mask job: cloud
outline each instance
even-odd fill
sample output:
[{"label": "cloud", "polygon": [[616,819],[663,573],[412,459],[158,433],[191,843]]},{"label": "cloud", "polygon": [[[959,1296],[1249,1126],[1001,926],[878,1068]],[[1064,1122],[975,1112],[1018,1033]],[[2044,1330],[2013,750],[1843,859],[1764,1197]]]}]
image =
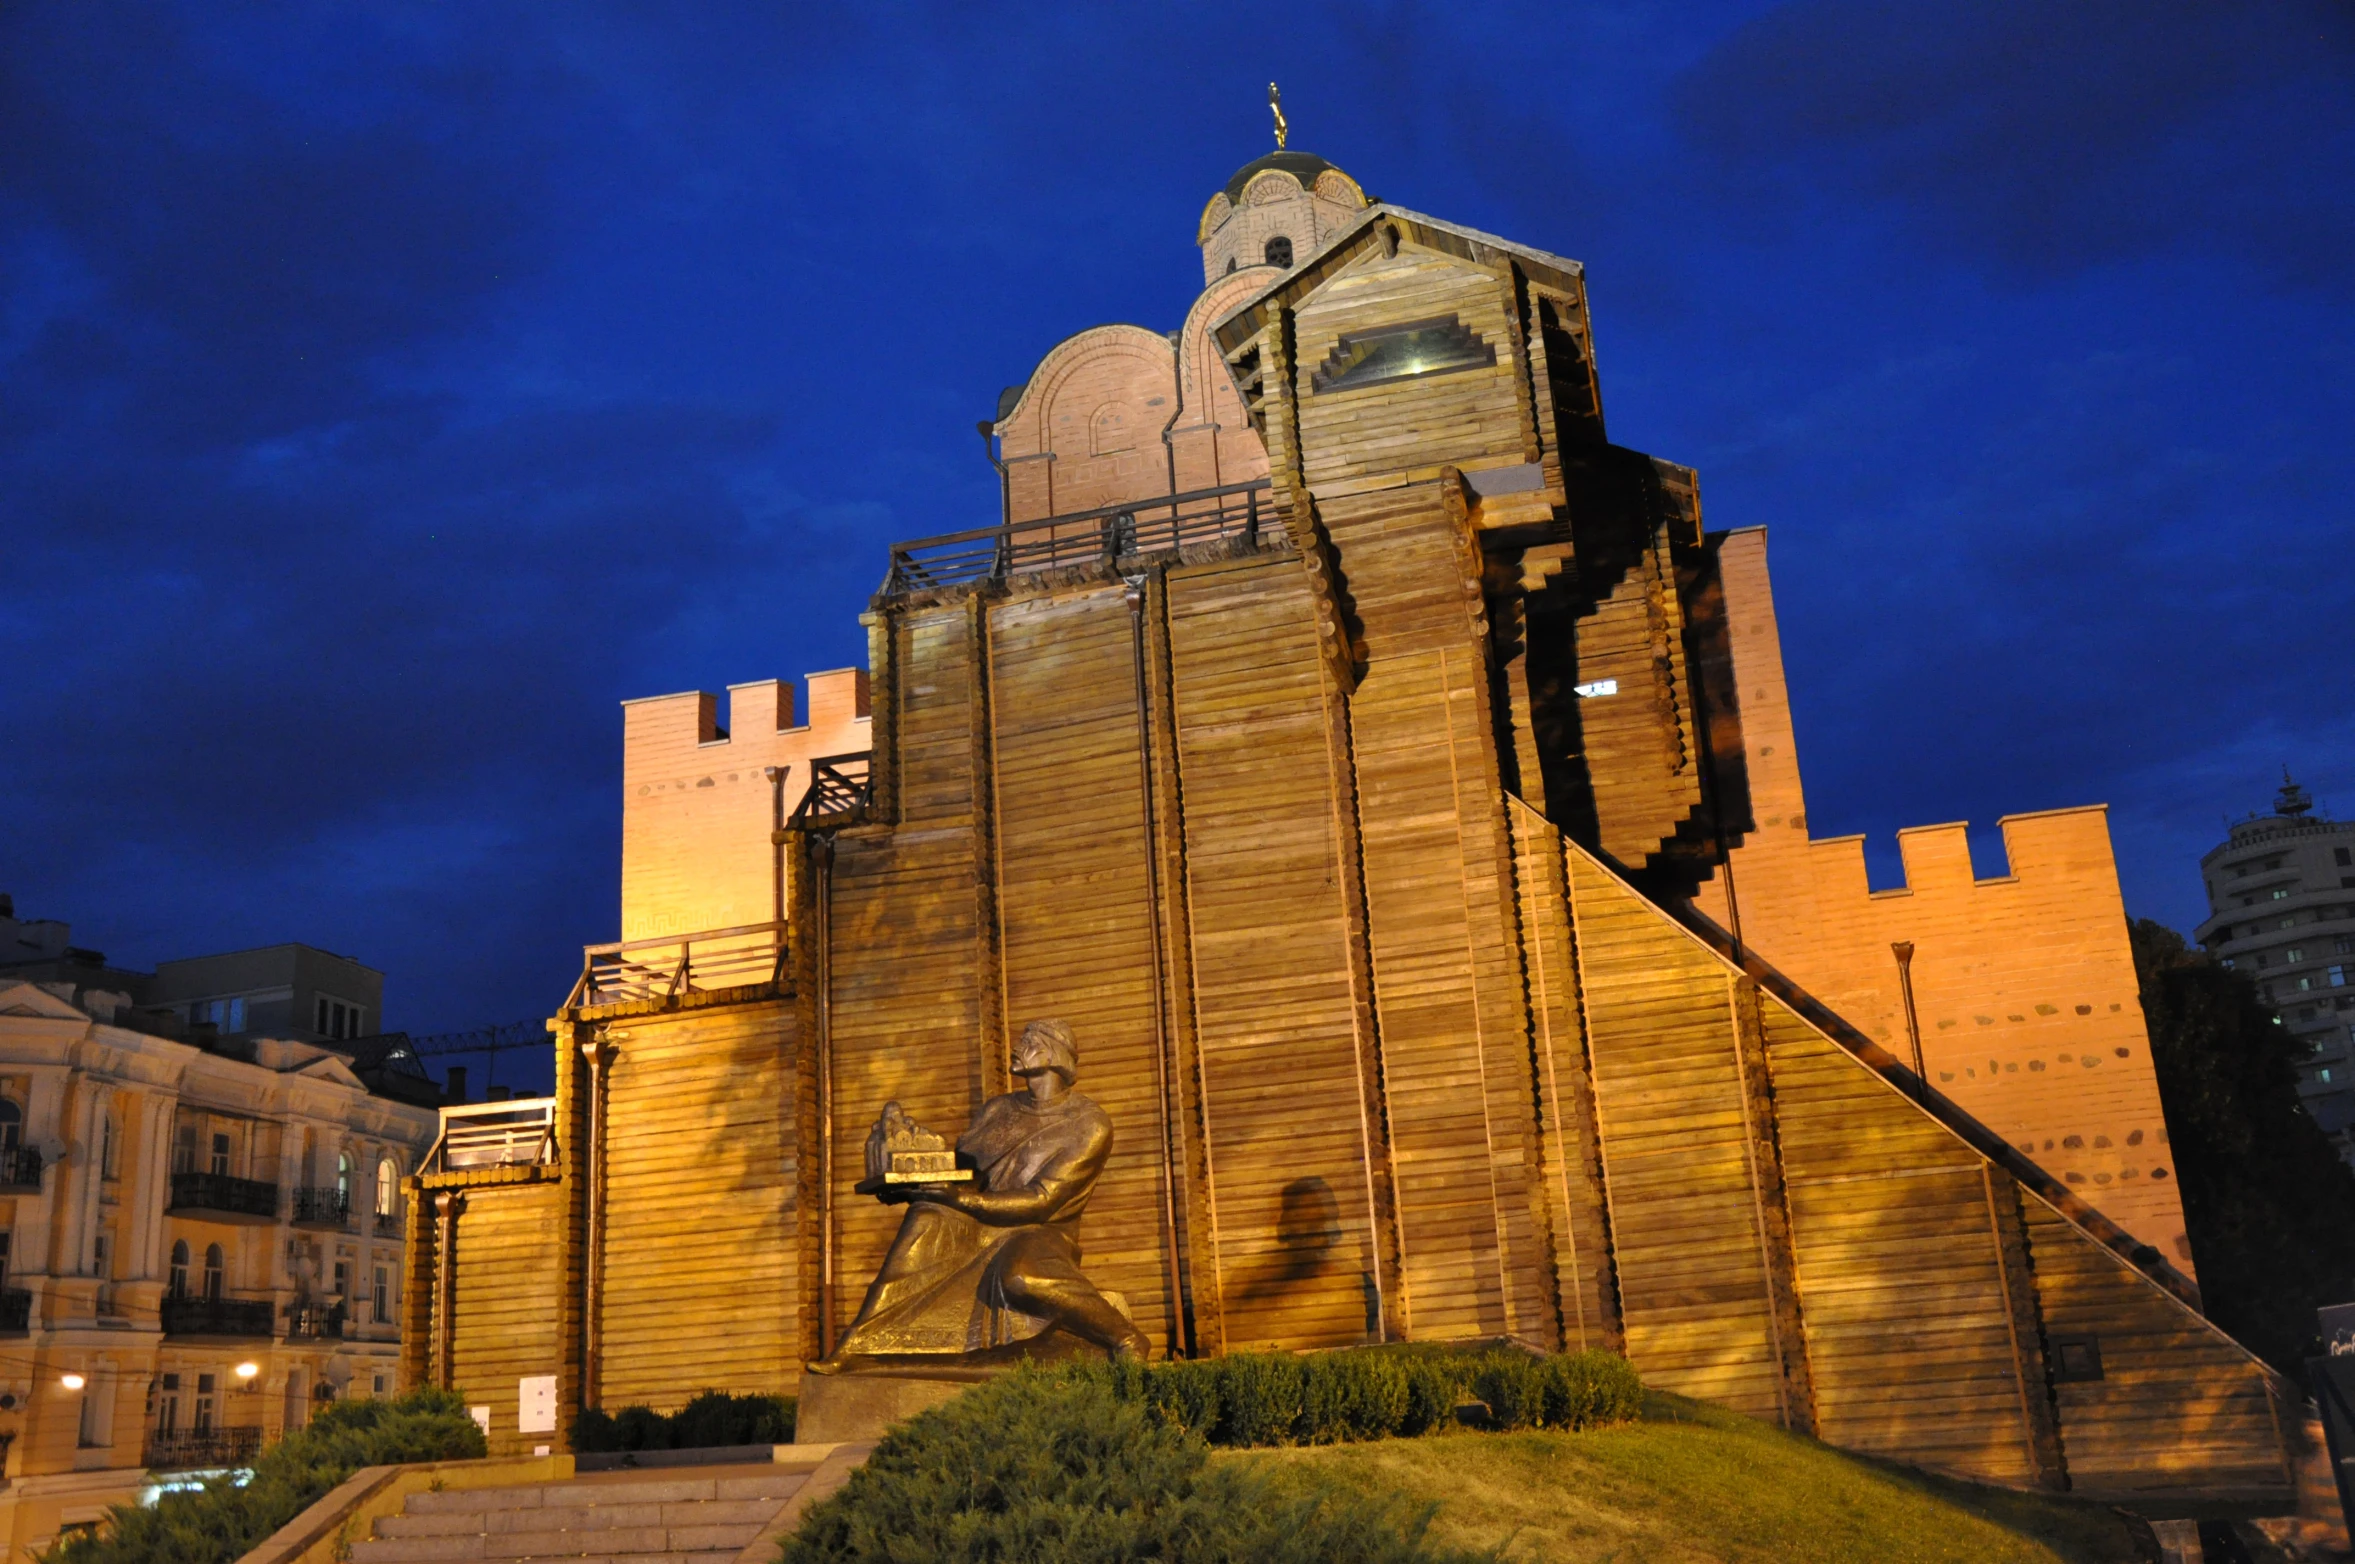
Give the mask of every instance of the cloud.
[{"label": "cloud", "polygon": [[2091,0],[2059,6],[2032,0],[1945,0],[1895,7],[1867,0],[1794,0],[1733,31],[1675,86],[1669,110],[1694,147],[1715,162],[1727,190],[1798,223],[1810,219],[1827,191],[1864,195],[1902,210],[1921,241],[1991,268],[2039,279],[2161,249],[2214,249],[2249,259],[2279,285],[2345,294],[2355,290],[2355,179],[2355,11],[2319,0],[2263,5],[2209,5],[2197,0]]}]

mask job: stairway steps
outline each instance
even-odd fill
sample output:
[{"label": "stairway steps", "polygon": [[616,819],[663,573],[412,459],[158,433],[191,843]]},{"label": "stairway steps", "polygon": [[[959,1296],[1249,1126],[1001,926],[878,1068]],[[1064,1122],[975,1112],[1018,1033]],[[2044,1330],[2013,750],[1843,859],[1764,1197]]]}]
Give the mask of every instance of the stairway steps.
[{"label": "stairway steps", "polygon": [[412,1494],[401,1513],[377,1519],[369,1539],[351,1545],[350,1564],[515,1564],[531,1560],[560,1560],[567,1564],[731,1564],[803,1485],[808,1474],[793,1469],[756,1470],[740,1467],[725,1475],[697,1476],[606,1474],[554,1483]]}]

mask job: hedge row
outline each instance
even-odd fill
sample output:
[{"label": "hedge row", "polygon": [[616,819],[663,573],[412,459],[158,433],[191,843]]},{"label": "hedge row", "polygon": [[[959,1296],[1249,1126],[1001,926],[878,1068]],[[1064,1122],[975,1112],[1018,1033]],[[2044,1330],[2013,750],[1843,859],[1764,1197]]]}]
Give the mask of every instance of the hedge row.
[{"label": "hedge row", "polygon": [[1468,1400],[1483,1404],[1485,1425],[1495,1429],[1573,1429],[1629,1419],[1640,1409],[1641,1382],[1624,1359],[1600,1351],[1542,1356],[1502,1347],[1473,1349],[1366,1348],[1307,1355],[1254,1354],[1150,1364],[1132,1360],[1072,1371],[1083,1377],[1101,1377],[1121,1400],[1140,1403],[1161,1420],[1200,1434],[1212,1444],[1235,1446],[1318,1444],[1418,1435],[1457,1423],[1457,1409]]},{"label": "hedge row", "polygon": [[572,1449],[581,1453],[689,1449],[792,1442],[797,1408],[793,1397],[730,1394],[706,1390],[691,1400],[677,1413],[664,1415],[641,1405],[625,1407],[616,1415],[592,1408],[581,1413],[572,1427]]},{"label": "hedge row", "polygon": [[196,1489],[164,1493],[152,1507],[118,1504],[95,1534],[66,1536],[46,1553],[47,1564],[231,1564],[363,1466],[483,1457],[486,1443],[459,1395],[423,1388],[395,1400],[355,1400],[333,1403],[315,1414],[309,1424],[267,1447],[247,1475],[235,1472],[213,1477]]}]

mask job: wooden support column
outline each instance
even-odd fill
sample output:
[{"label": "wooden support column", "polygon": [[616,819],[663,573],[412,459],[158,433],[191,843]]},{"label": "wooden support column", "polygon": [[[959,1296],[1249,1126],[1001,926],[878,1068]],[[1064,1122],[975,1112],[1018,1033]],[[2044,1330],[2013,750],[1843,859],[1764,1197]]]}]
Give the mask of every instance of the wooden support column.
[{"label": "wooden support column", "polygon": [[585,1171],[591,1164],[592,1109],[597,1100],[583,1056],[596,1029],[563,1015],[549,1025],[555,1052],[555,1127],[559,1181],[555,1296],[558,1388],[558,1431],[560,1440],[595,1394],[590,1362],[595,1348],[590,1336],[594,1313],[588,1308],[589,1268],[595,1252],[590,1235],[593,1194]]},{"label": "wooden support column", "polygon": [[432,1354],[435,1303],[439,1295],[438,1276],[441,1260],[436,1241],[437,1231],[433,1196],[414,1173],[402,1183],[406,1197],[405,1238],[400,1315],[401,1330],[399,1384],[403,1392],[427,1385],[433,1376]]},{"label": "wooden support column", "polygon": [[822,1139],[818,1036],[820,1021],[817,895],[821,891],[815,865],[817,843],[801,830],[789,830],[787,851],[796,871],[791,880],[795,1022],[791,1075],[795,1121],[796,1177],[797,1288],[792,1303],[798,1334],[793,1354],[803,1363],[823,1356],[823,1290],[824,1234],[830,1222],[830,1190],[824,1180],[816,1150]]},{"label": "wooden support column", "polygon": [[580,1395],[583,1406],[601,1405],[600,1359],[602,1355],[605,1192],[604,1183],[604,1126],[607,1071],[615,1051],[601,1029],[594,1029],[576,1047],[582,1063],[580,1157],[576,1164],[582,1227],[580,1307]]},{"label": "wooden support column", "polygon": [[462,1191],[444,1188],[435,1195],[435,1207],[438,1220],[433,1317],[433,1382],[444,1391],[455,1388],[454,1371],[456,1280],[455,1235],[464,1200]]},{"label": "wooden support column", "polygon": [[1004,1015],[1004,950],[997,891],[997,832],[993,736],[989,607],[998,596],[975,590],[966,599],[972,690],[971,816],[973,823],[973,869],[975,880],[976,974],[978,1073],[984,1099],[1011,1091],[1010,1046]]},{"label": "wooden support column", "polygon": [[1778,1391],[1784,1427],[1813,1437],[1818,1423],[1800,1305],[1791,1226],[1757,986],[1749,977],[1736,977],[1730,980],[1730,1006],[1743,1103],[1744,1124],[1759,1241],[1768,1291],[1770,1334],[1778,1372]]},{"label": "wooden support column", "polygon": [[2018,1186],[2009,1174],[1989,1163],[1982,1168],[1989,1213],[2008,1307],[2007,1323],[2018,1390],[2023,1440],[2040,1487],[2064,1491],[2069,1485],[2065,1456],[2061,1446],[2043,1332],[2042,1313],[2034,1281]]}]

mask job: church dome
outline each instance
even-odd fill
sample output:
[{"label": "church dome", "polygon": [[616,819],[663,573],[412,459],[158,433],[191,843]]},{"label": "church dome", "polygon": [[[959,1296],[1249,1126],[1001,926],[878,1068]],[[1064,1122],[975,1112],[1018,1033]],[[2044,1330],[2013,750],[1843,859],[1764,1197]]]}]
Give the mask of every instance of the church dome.
[{"label": "church dome", "polygon": [[1280,148],[1241,167],[1208,202],[1199,222],[1197,241],[1204,251],[1205,285],[1228,273],[1258,265],[1288,270],[1355,218],[1370,202],[1357,182],[1331,162],[1313,154]]}]

